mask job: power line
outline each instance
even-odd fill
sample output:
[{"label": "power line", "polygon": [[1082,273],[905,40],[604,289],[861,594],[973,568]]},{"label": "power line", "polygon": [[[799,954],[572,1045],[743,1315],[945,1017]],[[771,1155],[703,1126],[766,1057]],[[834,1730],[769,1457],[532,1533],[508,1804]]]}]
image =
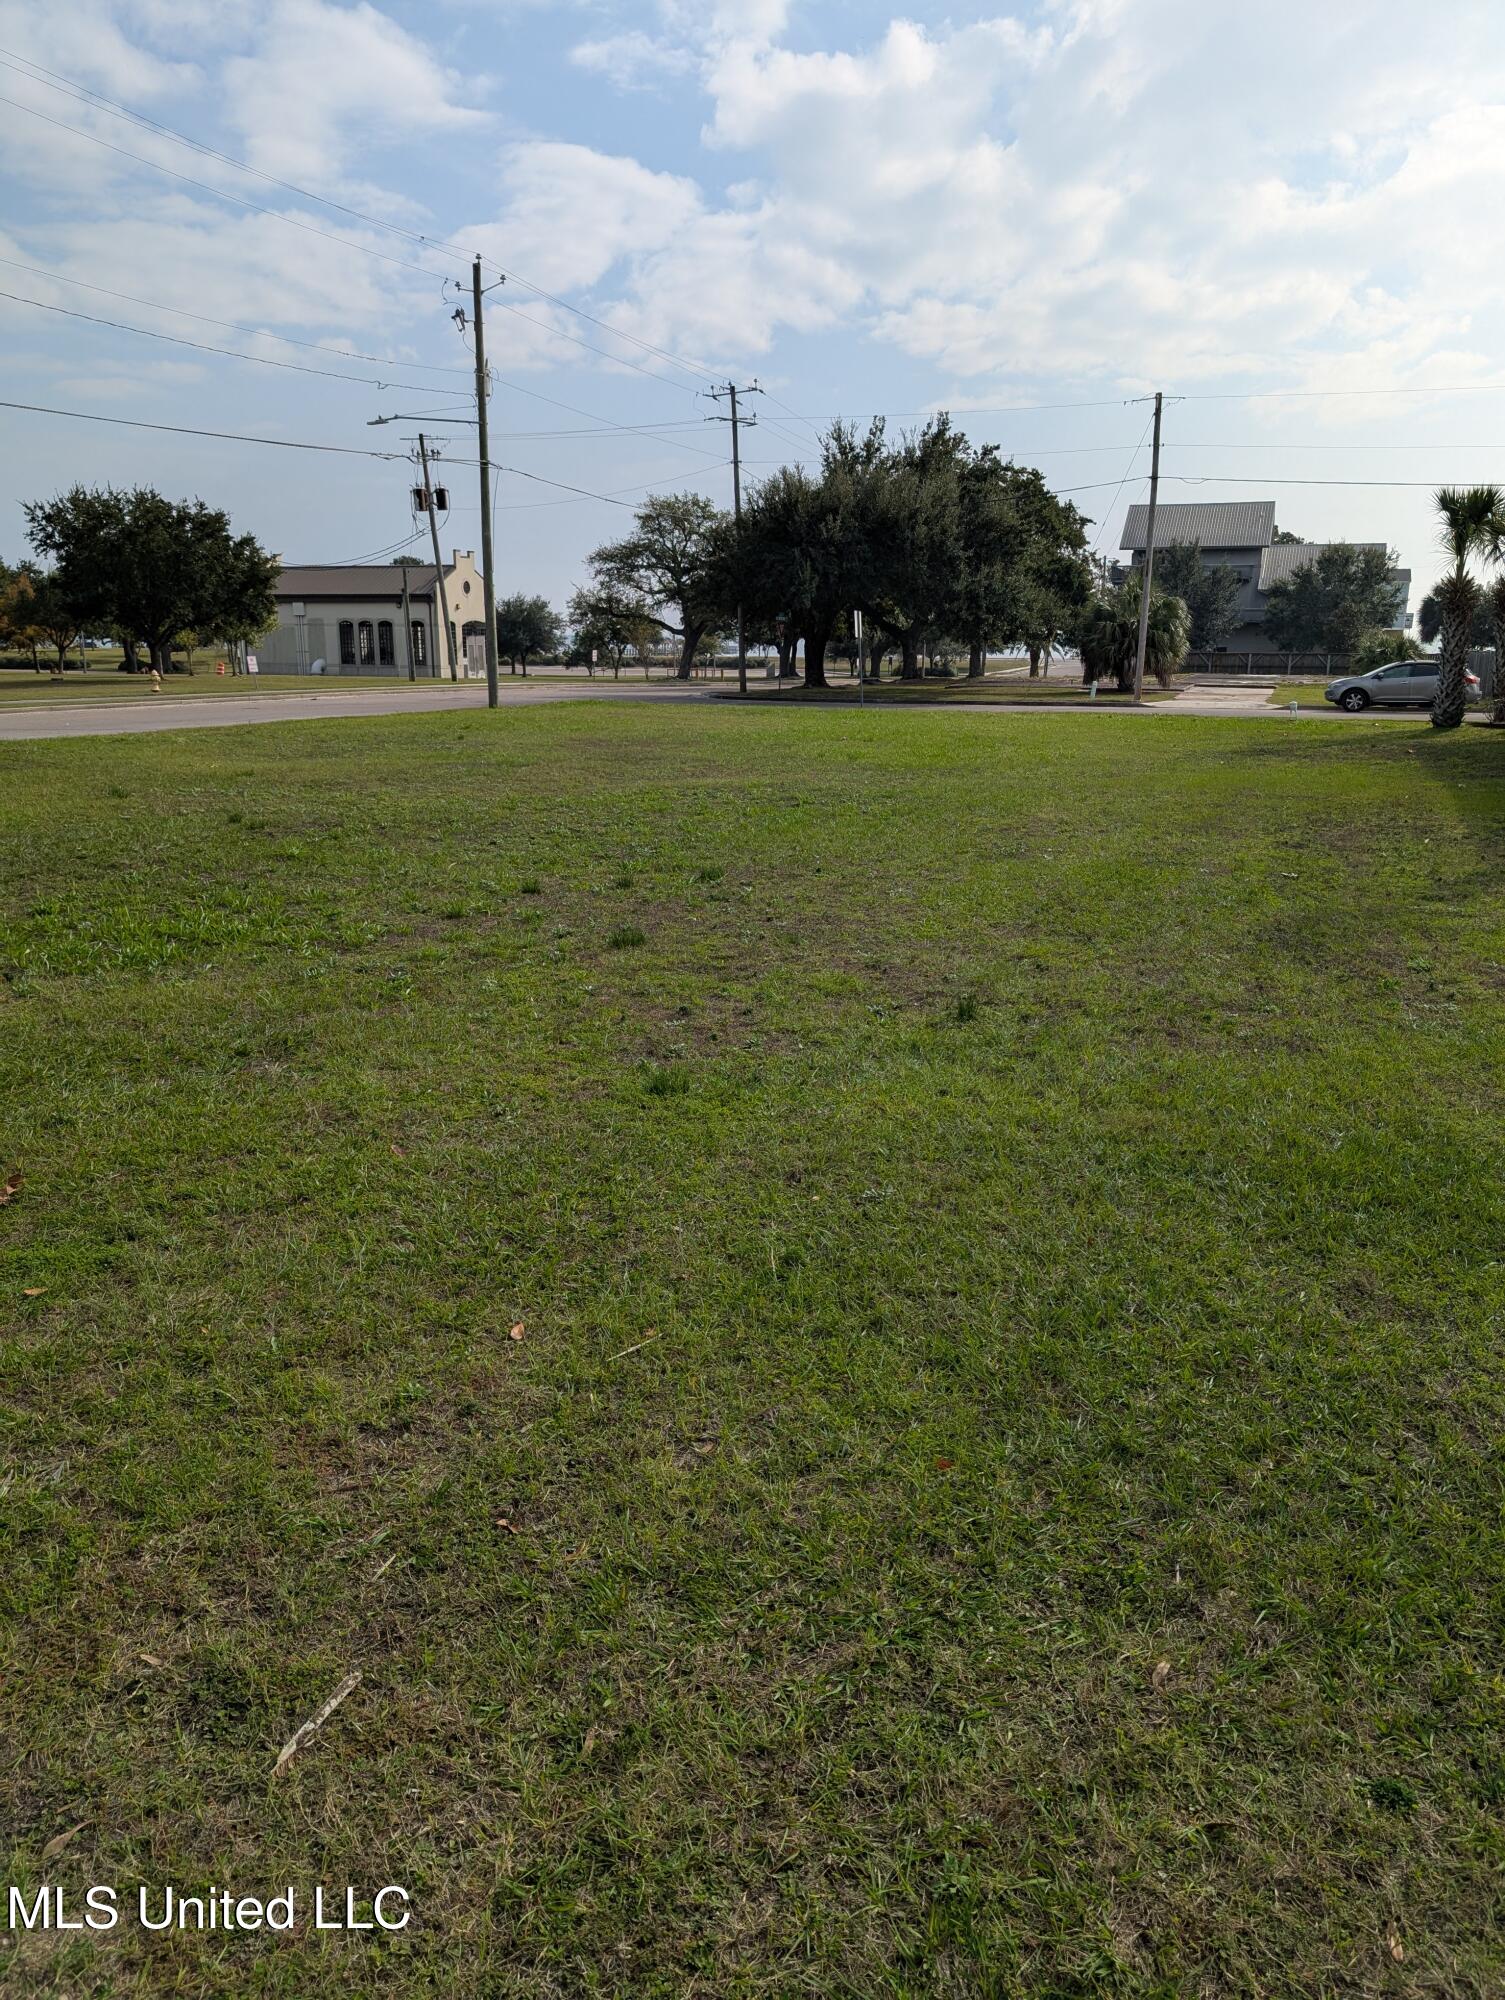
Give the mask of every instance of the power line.
[{"label": "power line", "polygon": [[442,278],[444,274],[328,231],[281,211],[268,208],[232,191],[203,182],[144,156],[115,145],[97,135],[8,96],[0,95],[0,103],[21,111],[54,127],[193,187],[216,198],[233,202],[252,212],[277,220],[346,249],[354,250],[431,279]]},{"label": "power line", "polygon": [[[1132,472],[1134,464],[1143,446],[1154,417],[1146,421],[1145,430],[1134,448],[1106,513],[1111,514],[1117,503],[1119,497]],[[1107,514],[1099,527],[1098,534],[1093,538],[1092,548],[1096,550],[1106,523]]]},{"label": "power line", "polygon": [[[311,452],[360,457],[391,462],[406,458],[408,454],[295,440],[259,437],[254,435],[159,423],[0,399],[0,408],[122,427]],[[613,497],[511,466],[497,466],[497,470],[583,498],[623,507],[628,504]],[[478,467],[480,462],[446,456],[444,463],[450,466]]]},{"label": "power line", "polygon": [[[258,168],[120,104],[13,51],[0,48],[0,67],[93,109],[98,109],[185,146],[197,153],[373,228],[414,243],[430,255],[448,251],[468,256],[477,254],[446,238],[436,238],[360,210]],[[0,102],[174,179],[345,247],[431,278],[445,275],[325,230],[283,212],[259,205],[227,189],[204,183],[10,97],[0,96]],[[1423,385],[1412,388],[1275,389],[1263,391],[1187,392],[1177,399],[1188,402],[1384,397],[1505,392],[1505,382]],[[517,271],[507,269],[488,257],[482,262],[535,295],[702,380],[713,379],[704,365],[686,360],[550,292]],[[1048,403],[981,406],[951,412],[955,417],[1114,407],[1127,399],[1108,398]],[[667,379],[511,307],[503,307],[536,326],[655,379]],[[882,417],[929,416],[937,413],[932,409],[856,412],[850,416]],[[809,427],[840,419],[804,417],[773,396],[779,407]],[[427,369],[429,364],[405,364]]]},{"label": "power line", "polygon": [[196,341],[148,328],[140,327],[23,296],[0,289],[0,298],[100,326],[192,349],[282,370],[360,383],[368,387],[410,389],[421,392],[433,389],[434,385],[395,381],[248,354],[214,344]]},{"label": "power line", "polygon": [[[174,316],[241,333],[250,337],[268,339],[335,358],[355,359],[381,366],[388,366],[428,373],[469,375],[469,369],[373,355],[353,350],[331,348],[322,343],[304,340],[241,323],[229,322],[160,302],[125,293],[15,260],[0,258],[0,267],[18,270],[42,279]],[[425,385],[437,393],[443,393],[439,385]]]},{"label": "power line", "polygon": [[[127,294],[14,260],[0,258],[0,267],[13,268],[44,279],[153,310],[242,333],[248,337],[268,339],[335,358],[360,359],[381,367],[386,365],[435,373],[469,375],[469,369],[410,361],[393,361],[385,357],[338,349],[234,322],[227,322],[156,301]],[[664,419],[662,425],[621,425],[601,414],[545,394],[512,379],[493,376],[499,386],[570,413],[589,417],[607,430],[637,431],[646,436],[659,436],[664,428],[695,428],[703,419]],[[376,386],[390,386],[442,394],[439,385],[392,382],[384,377]],[[710,458],[716,456],[681,439],[663,438],[665,442]],[[148,329],[127,327],[123,330],[147,333],[162,339],[174,338]],[[233,354],[232,350],[205,346],[209,351]],[[268,358],[240,355],[235,358],[264,361]],[[43,309],[62,312],[70,309],[47,305]],[[20,299],[22,303],[44,306],[42,301]],[[121,323],[101,319],[98,323],[113,326]],[[86,320],[89,315],[73,314]],[[20,295],[3,294],[17,299]]]},{"label": "power line", "polygon": [[[250,164],[135,111],[14,51],[0,49],[0,65],[29,80],[183,145],[195,152],[371,227],[415,243],[431,253],[448,250],[468,258],[477,253],[448,239],[432,237],[340,202]],[[690,374],[710,381],[710,372],[551,293],[525,276],[483,257],[489,267],[551,303],[602,328],[617,339],[633,344]],[[144,159],[142,164],[158,164]]]},{"label": "power line", "polygon": [[403,458],[405,454],[295,440],[290,440],[138,420],[0,399],[0,408],[130,428],[319,453],[354,456],[389,462]]}]

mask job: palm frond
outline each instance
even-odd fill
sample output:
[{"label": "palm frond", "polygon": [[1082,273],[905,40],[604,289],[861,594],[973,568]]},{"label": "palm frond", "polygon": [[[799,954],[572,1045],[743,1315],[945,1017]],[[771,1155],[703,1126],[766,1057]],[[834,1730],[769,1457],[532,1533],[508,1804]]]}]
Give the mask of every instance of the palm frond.
[{"label": "palm frond", "polygon": [[1505,527],[1505,494],[1498,485],[1487,484],[1464,488],[1443,487],[1434,495],[1434,502],[1440,521],[1440,541],[1444,552],[1452,562],[1455,575],[1464,574],[1471,556],[1478,555],[1493,558],[1495,548],[1502,544],[1502,531]]}]

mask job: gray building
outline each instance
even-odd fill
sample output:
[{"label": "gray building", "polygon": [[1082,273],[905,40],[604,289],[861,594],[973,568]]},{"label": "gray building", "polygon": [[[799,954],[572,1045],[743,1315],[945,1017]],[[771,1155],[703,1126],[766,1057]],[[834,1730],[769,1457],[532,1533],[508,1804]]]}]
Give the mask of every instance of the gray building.
[{"label": "gray building", "polygon": [[[1233,653],[1273,653],[1279,650],[1264,629],[1269,590],[1276,582],[1288,580],[1296,570],[1314,561],[1331,543],[1276,542],[1275,501],[1162,504],[1157,509],[1155,543],[1157,551],[1175,543],[1199,543],[1203,566],[1230,568],[1240,579],[1235,608],[1236,624],[1215,650]],[[1149,508],[1138,503],[1128,510],[1121,545],[1135,568],[1143,569]],[[1407,629],[1412,621],[1407,608],[1411,578],[1409,570],[1394,569],[1396,591],[1393,623],[1396,629]],[[1357,544],[1361,548],[1385,549],[1385,544]]]},{"label": "gray building", "polygon": [[[448,678],[448,652],[442,633],[434,565],[289,566],[282,571],[275,588],[278,624],[254,649],[260,668],[267,672],[407,676],[410,661],[418,678]],[[456,550],[443,575],[459,676],[466,679],[484,675],[484,593],[472,553]],[[407,584],[407,617],[403,609],[404,576]]]}]

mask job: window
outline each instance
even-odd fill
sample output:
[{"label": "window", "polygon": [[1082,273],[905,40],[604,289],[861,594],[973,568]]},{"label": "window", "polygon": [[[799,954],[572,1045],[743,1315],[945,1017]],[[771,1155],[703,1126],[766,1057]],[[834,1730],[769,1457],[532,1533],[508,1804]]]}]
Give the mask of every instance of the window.
[{"label": "window", "polygon": [[371,621],[363,620],[359,624],[358,632],[359,642],[359,665],[370,666],[374,659],[373,630]]},{"label": "window", "polygon": [[462,584],[463,594],[470,594],[471,590],[471,585],[469,580],[464,580]]},{"label": "window", "polygon": [[381,665],[395,665],[395,658],[392,622],[383,620],[377,625],[378,661]]},{"label": "window", "polygon": [[339,624],[339,636],[340,658],[342,665],[354,665],[356,660],[354,624],[349,620],[341,620]]},{"label": "window", "polygon": [[415,669],[426,667],[426,627],[419,621],[413,620],[410,627],[411,659]]}]

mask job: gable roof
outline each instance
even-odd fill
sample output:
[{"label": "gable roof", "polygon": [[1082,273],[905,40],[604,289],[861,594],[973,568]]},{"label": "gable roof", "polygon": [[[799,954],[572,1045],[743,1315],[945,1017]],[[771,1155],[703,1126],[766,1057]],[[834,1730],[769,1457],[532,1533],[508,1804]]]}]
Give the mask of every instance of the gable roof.
[{"label": "gable roof", "polygon": [[[278,599],[367,598],[399,601],[402,594],[404,565],[295,566],[282,569],[273,592]],[[433,592],[435,573],[433,565],[407,565],[409,596],[429,597]]]},{"label": "gable roof", "polygon": [[[1157,550],[1174,543],[1198,542],[1205,549],[1270,548],[1275,530],[1275,501],[1166,503],[1157,507],[1155,538]],[[1120,545],[1123,550],[1140,551],[1146,547],[1148,506],[1140,502],[1129,508]]]}]

